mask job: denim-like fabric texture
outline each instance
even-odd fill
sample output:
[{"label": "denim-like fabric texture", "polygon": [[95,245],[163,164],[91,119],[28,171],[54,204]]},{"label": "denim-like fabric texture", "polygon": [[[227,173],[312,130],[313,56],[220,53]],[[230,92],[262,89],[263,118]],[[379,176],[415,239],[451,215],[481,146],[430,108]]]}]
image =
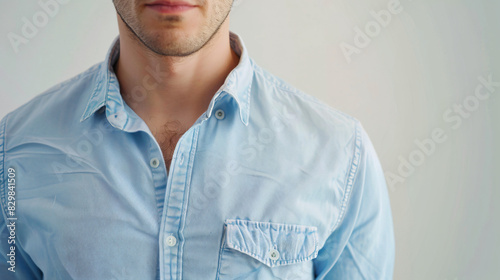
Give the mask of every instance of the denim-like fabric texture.
[{"label": "denim-like fabric texture", "polygon": [[[296,225],[289,225],[273,223],[256,222],[243,220],[228,220],[226,223],[225,242],[226,248],[234,249],[253,257],[265,264],[271,267],[296,263],[310,260],[317,256],[318,250],[317,231],[316,227],[311,227]],[[270,259],[269,253],[274,249],[279,253],[279,258],[275,260]]]},{"label": "denim-like fabric texture", "polygon": [[[240,62],[213,97],[206,111],[178,141],[168,171],[160,147],[148,127],[122,99],[119,83],[112,67],[119,57],[119,37],[112,45],[105,61],[77,76],[48,90],[6,116],[0,124],[0,279],[142,279],[349,279],[391,279],[394,261],[394,238],[390,206],[385,179],[376,153],[365,130],[355,118],[332,108],[293,87],[259,67],[249,56],[240,37],[231,33],[232,47],[240,57]],[[10,225],[13,217],[9,211],[9,170],[16,170],[15,273],[8,271]],[[148,69],[148,83],[154,82],[161,73],[153,67]]]}]

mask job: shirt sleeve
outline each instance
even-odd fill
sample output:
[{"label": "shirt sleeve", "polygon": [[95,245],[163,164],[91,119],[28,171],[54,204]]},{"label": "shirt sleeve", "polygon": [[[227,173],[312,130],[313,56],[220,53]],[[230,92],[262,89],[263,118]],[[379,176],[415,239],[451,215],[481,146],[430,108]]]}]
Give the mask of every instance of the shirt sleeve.
[{"label": "shirt sleeve", "polygon": [[356,143],[352,163],[347,179],[345,193],[351,196],[345,202],[345,214],[342,220],[330,235],[319,253],[315,266],[316,279],[347,279],[351,280],[364,279],[370,279],[379,280],[392,279],[395,254],[395,247],[392,218],[387,187],[382,168],[374,148],[367,134],[361,125],[357,122]]},{"label": "shirt sleeve", "polygon": [[[0,279],[11,280],[42,279],[42,273],[25,252],[15,238],[15,244],[10,237],[17,234],[15,226],[16,221],[7,221],[6,214],[9,191],[8,188],[8,168],[5,167],[5,128],[6,116],[0,123],[0,208]],[[12,222],[15,224],[9,224]]]}]

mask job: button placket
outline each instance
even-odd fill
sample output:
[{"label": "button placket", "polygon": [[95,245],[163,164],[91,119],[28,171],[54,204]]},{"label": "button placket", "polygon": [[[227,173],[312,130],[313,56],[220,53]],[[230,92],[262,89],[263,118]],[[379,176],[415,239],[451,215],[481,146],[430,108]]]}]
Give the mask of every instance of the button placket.
[{"label": "button placket", "polygon": [[165,244],[170,247],[175,247],[173,246],[177,245],[177,241],[176,237],[172,236],[174,235],[170,235],[165,238]]},{"label": "button placket", "polygon": [[184,153],[181,153],[179,161],[179,165],[182,166],[184,162]]},{"label": "button placket", "polygon": [[178,141],[171,164],[171,174],[169,174],[165,196],[164,209],[161,217],[162,221],[163,250],[160,252],[161,272],[165,279],[178,279],[177,276],[183,273],[178,270],[182,267],[180,256],[182,256],[182,229],[181,227],[182,221],[185,217],[185,203],[187,203],[189,191],[190,173],[192,166],[190,163],[190,156],[196,148],[196,140],[198,128],[194,128],[187,131]]}]

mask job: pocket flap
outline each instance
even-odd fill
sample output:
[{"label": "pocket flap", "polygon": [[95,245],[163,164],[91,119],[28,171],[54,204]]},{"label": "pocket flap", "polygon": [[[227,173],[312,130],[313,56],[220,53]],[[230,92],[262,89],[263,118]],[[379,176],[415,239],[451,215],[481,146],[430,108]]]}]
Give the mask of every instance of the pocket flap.
[{"label": "pocket flap", "polygon": [[312,226],[285,224],[228,219],[226,220],[225,247],[244,253],[271,267],[296,263],[310,260],[316,258],[318,253],[317,228]]}]

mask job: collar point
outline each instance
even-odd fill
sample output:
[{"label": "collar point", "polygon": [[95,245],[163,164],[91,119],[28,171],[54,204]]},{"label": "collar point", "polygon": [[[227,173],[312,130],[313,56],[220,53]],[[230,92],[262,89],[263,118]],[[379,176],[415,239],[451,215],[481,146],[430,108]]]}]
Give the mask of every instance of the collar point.
[{"label": "collar point", "polygon": [[89,115],[85,114],[83,115],[82,116],[79,121],[81,123],[88,119],[89,117]]},{"label": "collar point", "polygon": [[249,124],[249,116],[242,113],[240,115],[241,122],[246,126],[250,125]]}]

